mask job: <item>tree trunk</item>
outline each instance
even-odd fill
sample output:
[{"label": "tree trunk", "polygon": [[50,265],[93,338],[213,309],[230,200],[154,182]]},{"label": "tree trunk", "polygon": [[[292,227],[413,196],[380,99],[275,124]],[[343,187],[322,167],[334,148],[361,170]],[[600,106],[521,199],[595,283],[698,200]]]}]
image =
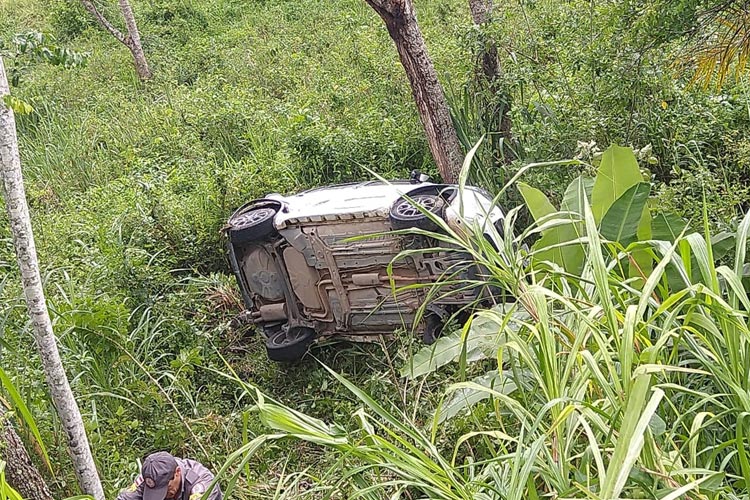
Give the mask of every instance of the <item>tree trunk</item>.
[{"label": "tree trunk", "polygon": [[7,482],[13,488],[25,499],[32,500],[54,500],[45,481],[36,467],[32,463],[23,443],[8,419],[4,407],[0,403],[0,459],[6,462],[5,471]]},{"label": "tree trunk", "polygon": [[[497,53],[497,48],[495,43],[482,34],[481,39],[481,64],[484,76],[488,82],[496,82],[499,78],[500,74]],[[474,24],[481,27],[489,22],[493,9],[493,0],[469,0],[469,4],[472,17]]]},{"label": "tree trunk", "polygon": [[100,25],[131,51],[138,76],[142,81],[151,78],[152,74],[149,68],[141,43],[140,36],[136,23],[132,9],[128,0],[118,0],[120,9],[123,15],[127,31],[127,35],[125,35],[100,13],[91,0],[81,0],[84,7],[97,21]]},{"label": "tree trunk", "polygon": [[385,23],[391,37],[394,41],[402,64],[406,72],[432,154],[442,178],[446,182],[452,183],[457,181],[463,161],[463,155],[444,94],[418,25],[411,0],[365,0],[380,16]]},{"label": "tree trunk", "polygon": [[[502,152],[504,162],[510,164],[515,157],[510,146],[513,140],[511,131],[512,125],[510,114],[511,101],[510,95],[501,88],[501,73],[496,44],[486,36],[480,28],[480,46],[481,74],[480,79],[484,80],[484,85],[494,98],[495,104],[489,108],[492,113],[500,113],[499,128],[500,135],[503,139]],[[469,0],[470,10],[474,24],[481,28],[489,22],[494,8],[492,0]],[[491,117],[486,117],[485,121],[490,124],[494,121]]]},{"label": "tree trunk", "polygon": [[145,80],[150,79],[152,75],[147,62],[145,56],[141,43],[140,36],[136,23],[133,12],[128,0],[119,0],[120,9],[123,15],[128,33],[128,46],[133,56],[136,69],[138,75],[141,80]]},{"label": "tree trunk", "polygon": [[98,500],[104,500],[104,494],[90,449],[80,412],[75,400],[60,358],[42,287],[28,207],[25,194],[13,111],[1,102],[3,98],[9,91],[4,65],[0,56],[0,176],[2,180],[2,192],[6,206],[27,304],[32,324],[32,329],[45,374],[51,397],[68,440],[68,444],[73,463],[82,491]]}]

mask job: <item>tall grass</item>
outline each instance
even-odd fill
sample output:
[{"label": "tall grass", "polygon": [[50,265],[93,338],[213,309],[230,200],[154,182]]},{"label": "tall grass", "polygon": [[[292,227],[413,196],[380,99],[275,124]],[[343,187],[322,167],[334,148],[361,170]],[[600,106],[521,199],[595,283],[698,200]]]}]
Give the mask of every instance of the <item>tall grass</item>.
[{"label": "tall grass", "polygon": [[[602,239],[587,201],[581,219],[586,257],[582,275],[574,276],[548,265],[529,265],[531,255],[519,245],[542,227],[572,223],[570,217],[553,214],[515,236],[516,209],[507,214],[503,235],[490,227],[474,226],[472,231],[459,233],[444,225],[442,233],[433,235],[442,248],[460,252],[489,274],[474,285],[491,280],[511,291],[517,300],[474,313],[462,330],[415,354],[401,369],[405,380],[414,382],[448,364],[459,363],[458,378],[446,384],[443,399],[421,412],[377,400],[332,369],[325,367],[361,404],[348,422],[329,424],[271,400],[249,384],[241,383],[255,399],[258,413],[274,434],[259,438],[244,451],[256,450],[261,440],[288,438],[310,442],[328,449],[339,459],[307,492],[292,491],[284,498],[344,496],[348,498],[514,499],[537,498],[744,498],[750,475],[750,460],[746,453],[750,396],[750,333],[747,322],[750,303],[743,284],[750,213],[737,229],[734,267],[716,266],[708,232],[682,235],[673,243],[650,241],[635,243],[626,248]],[[644,281],[621,275],[635,250],[649,252],[656,264]],[[667,273],[677,272],[685,286],[674,294],[668,288]],[[491,367],[473,362],[489,354],[494,360]],[[700,268],[700,280],[692,280],[691,265]],[[420,406],[433,403],[416,397],[409,404]],[[243,451],[233,459],[250,460]],[[428,420],[413,417],[432,414]]]},{"label": "tall grass", "polygon": [[[137,13],[156,72],[155,80],[145,87],[136,84],[128,54],[109,36],[76,15],[76,2],[5,2],[0,20],[5,38],[27,29],[54,30],[70,49],[93,52],[89,67],[67,72],[34,64],[16,91],[38,111],[19,120],[21,146],[40,251],[47,269],[63,266],[71,273],[67,304],[62,292],[50,294],[51,303],[65,309],[58,319],[69,373],[78,379],[76,391],[91,419],[95,452],[111,489],[125,485],[144,446],[173,446],[175,452],[192,452],[185,428],[166,398],[165,391],[213,455],[223,454],[214,431],[226,426],[231,448],[240,439],[226,408],[232,392],[182,370],[208,337],[225,339],[225,329],[206,320],[204,294],[184,296],[162,290],[178,276],[225,269],[217,232],[232,206],[272,191],[287,192],[301,185],[358,178],[365,168],[404,173],[429,166],[428,153],[401,66],[382,22],[364,2],[255,2],[250,10],[241,1],[143,1]],[[747,114],[732,96],[747,86],[729,90],[729,99],[690,95],[659,70],[664,52],[652,51],[643,58],[622,57],[622,37],[601,35],[590,43],[588,33],[621,33],[618,2],[515,2],[505,8],[489,33],[499,44],[522,49],[508,52],[503,65],[514,95],[514,132],[532,159],[572,156],[577,139],[602,143],[618,137],[639,146],[653,143],[662,173],[685,163],[688,152],[672,149],[675,142],[699,139],[707,161],[715,155],[738,173]],[[476,379],[513,399],[534,386],[516,387],[503,369],[481,368],[474,358],[497,359],[496,322],[489,315],[476,318],[456,336],[442,340],[443,353],[427,354],[419,369],[452,373],[450,362],[456,353],[460,382]],[[450,0],[418,4],[420,22],[438,70],[460,86],[471,62],[463,32],[471,27],[465,0]],[[14,349],[5,365],[52,447],[55,426],[25,334],[25,322],[16,314],[4,325],[5,342]],[[290,374],[266,365],[262,343],[242,356],[251,374],[281,399],[340,414],[338,395],[310,393],[305,388],[321,374]],[[489,395],[463,388],[447,393],[435,439],[448,455],[443,436],[463,434],[466,419],[483,421]],[[478,253],[491,263],[489,275],[520,297],[526,285],[525,255],[505,250],[493,256],[479,239],[465,265]],[[717,408],[705,406],[701,428],[726,440],[732,425]],[[420,425],[435,403],[423,397],[401,410]],[[555,168],[540,174],[537,184],[552,191],[571,169]],[[704,178],[686,177],[673,196],[689,214],[685,198]],[[540,284],[564,295],[582,283],[550,276]],[[432,389],[433,378],[404,382],[414,395]],[[709,375],[673,373],[675,382],[712,381]],[[719,464],[728,454],[705,455],[703,441],[692,439],[696,453]],[[363,379],[379,379],[367,367],[379,361],[355,359]],[[724,208],[743,198],[735,183],[732,197],[714,196]],[[11,245],[0,245],[0,261],[13,262]],[[461,395],[472,401],[485,397],[467,417]],[[515,329],[524,309],[515,309],[515,315],[500,315]],[[591,26],[580,22],[579,9],[595,12]],[[464,442],[457,459],[486,442]],[[65,463],[64,450],[50,448],[52,462]],[[678,365],[685,350],[678,344],[668,359]],[[463,109],[466,120],[480,118],[477,106]],[[505,168],[488,177],[494,184],[504,182]],[[654,104],[653,95],[666,95],[667,109]],[[502,256],[517,260],[511,267],[497,260]],[[487,126],[478,133],[497,133],[497,126]],[[629,71],[637,59],[645,71]],[[689,423],[674,431],[688,435]],[[558,47],[570,47],[571,60]],[[642,117],[632,124],[622,116]],[[709,355],[722,357],[723,346]],[[202,360],[213,367],[214,357]]]}]

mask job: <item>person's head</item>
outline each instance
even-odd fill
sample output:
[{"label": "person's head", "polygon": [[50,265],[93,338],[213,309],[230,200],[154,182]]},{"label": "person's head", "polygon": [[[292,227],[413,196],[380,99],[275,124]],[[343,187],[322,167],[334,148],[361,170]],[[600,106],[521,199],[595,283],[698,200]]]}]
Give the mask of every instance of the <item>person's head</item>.
[{"label": "person's head", "polygon": [[143,500],[162,500],[175,498],[180,486],[181,480],[181,471],[175,458],[169,453],[164,451],[154,453],[150,455],[144,460],[141,472],[144,483],[144,489]]}]

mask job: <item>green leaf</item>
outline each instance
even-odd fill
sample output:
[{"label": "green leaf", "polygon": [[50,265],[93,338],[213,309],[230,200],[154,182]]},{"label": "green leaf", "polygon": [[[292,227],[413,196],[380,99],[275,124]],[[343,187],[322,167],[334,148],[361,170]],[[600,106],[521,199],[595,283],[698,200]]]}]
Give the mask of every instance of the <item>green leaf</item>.
[{"label": "green leaf", "polygon": [[570,183],[565,192],[561,205],[561,211],[571,211],[583,215],[584,198],[582,194],[586,194],[586,199],[591,199],[591,195],[595,179],[588,177],[580,176]]},{"label": "green leaf", "polygon": [[712,246],[714,259],[717,261],[725,256],[735,247],[736,237],[735,233],[726,232],[722,232],[711,237],[711,244]]},{"label": "green leaf", "polygon": [[[460,412],[491,396],[491,392],[478,390],[471,386],[458,389],[454,392],[453,397],[441,409],[438,420],[441,423],[452,418]],[[497,370],[492,370],[479,377],[474,378],[471,382],[479,386],[492,389],[508,396],[517,389],[517,385],[510,377],[510,373],[505,373],[501,376]]]},{"label": "green leaf", "polygon": [[740,276],[744,275],[744,270],[746,251],[748,243],[748,239],[750,236],[750,212],[749,210],[741,222],[737,230],[735,240],[735,273]]},{"label": "green leaf", "polygon": [[[701,484],[710,480],[720,480],[723,478],[723,474],[719,473],[712,473],[714,474],[709,474],[700,479],[688,483],[674,490],[669,494],[663,497],[662,500],[676,500],[679,498],[689,498],[686,493],[694,489]],[[716,487],[705,486],[703,486],[709,490],[715,489]]]},{"label": "green leaf", "polygon": [[[593,180],[583,176],[579,176],[567,187],[561,206],[560,219],[571,219],[571,224],[558,225],[542,232],[542,236],[533,247],[535,251],[534,260],[538,262],[548,261],[560,266],[568,272],[579,275],[583,267],[585,252],[583,245],[579,242],[567,244],[584,236],[583,224],[576,216],[565,212],[572,212],[582,217],[584,205],[593,185]],[[543,216],[548,215],[555,212],[546,212]],[[553,206],[547,201],[549,207]],[[535,220],[540,220],[535,215]]]},{"label": "green leaf", "polygon": [[460,356],[462,348],[461,332],[459,331],[446,336],[441,337],[433,344],[423,348],[418,351],[412,356],[407,364],[402,367],[400,372],[401,376],[413,379],[425,374],[433,372],[438,368],[456,360]]},{"label": "green leaf", "polygon": [[653,239],[671,242],[675,242],[688,226],[687,222],[676,214],[669,212],[659,212],[654,217],[652,223],[652,235]]},{"label": "green leaf", "polygon": [[589,241],[589,248],[588,259],[593,276],[595,285],[598,290],[601,301],[601,305],[604,310],[611,332],[617,331],[619,327],[609,291],[608,286],[608,276],[607,265],[603,255],[601,239],[597,229],[593,213],[585,199],[584,208],[585,225]]},{"label": "green leaf", "polygon": [[[630,272],[630,276],[648,276],[652,269],[652,257],[645,251],[641,250],[633,251],[633,257],[638,268],[636,269],[635,264],[631,264]],[[652,240],[651,217],[651,213],[647,205],[643,210],[637,232],[637,240],[640,241]]]},{"label": "green leaf", "polygon": [[12,109],[15,114],[20,115],[27,115],[33,112],[34,108],[26,102],[7,93],[3,98],[5,105]]},{"label": "green leaf", "polygon": [[750,461],[748,458],[746,449],[747,447],[744,432],[747,418],[750,416],[747,412],[742,412],[738,418],[736,426],[736,448],[738,452],[738,456],[740,461],[740,469],[744,478],[746,488],[750,481]]},{"label": "green leaf", "polygon": [[[685,230],[689,230],[689,226],[687,222],[676,214],[669,212],[658,212],[652,220],[652,235],[653,239],[669,242],[671,243],[678,240]],[[676,262],[671,262],[665,270],[670,290],[675,291],[681,290],[688,285],[683,278],[678,268]],[[695,257],[690,256],[686,265],[695,272],[697,278],[697,263]]]},{"label": "green leaf", "polygon": [[644,434],[664,394],[661,389],[655,389],[647,403],[646,401],[650,387],[650,375],[642,374],[635,377],[627,402],[627,406],[623,416],[622,423],[612,457],[605,477],[602,484],[602,491],[600,497],[610,499],[619,498],[627,480],[629,474],[639,456],[644,444]]},{"label": "green leaf", "polygon": [[695,262],[695,265],[690,267],[693,269],[693,278],[694,282],[699,282],[711,288],[714,292],[718,292],[718,278],[716,272],[715,266],[710,254],[709,249],[703,236],[697,233],[690,233],[685,238],[689,245],[691,252],[691,262]]},{"label": "green leaf", "polygon": [[[716,268],[716,272],[720,275],[727,287],[726,292],[733,304],[739,304],[741,303],[745,311],[750,311],[750,299],[742,284],[742,277],[737,275],[734,270],[726,266],[721,266]],[[739,305],[734,305],[734,309],[738,309]]]},{"label": "green leaf", "polygon": [[[532,256],[535,262],[549,261],[561,267],[571,274],[580,274],[583,267],[585,253],[583,245],[579,242],[572,243],[581,237],[582,226],[581,222],[571,220],[569,224],[558,225],[545,230],[541,238],[532,246]],[[570,214],[560,215],[561,219],[570,219]]]},{"label": "green leaf", "polygon": [[647,210],[646,204],[651,188],[649,183],[641,182],[631,187],[614,202],[603,218],[601,224],[601,235],[610,240],[618,242],[625,246],[636,240],[639,226],[644,210]]},{"label": "green leaf", "polygon": [[[502,310],[502,306],[496,306],[492,311],[498,311],[497,315],[490,314],[490,311],[477,316],[473,321],[468,339],[464,340],[460,330],[449,335],[439,338],[433,345],[427,346],[416,352],[400,371],[400,376],[412,379],[433,372],[440,367],[459,360],[466,342],[466,360],[472,362],[495,356],[497,350],[505,341],[505,336],[501,331],[502,316],[506,313]],[[508,323],[517,325],[517,321],[524,320],[528,317],[528,313],[515,311],[513,313],[514,320]]]},{"label": "green leaf", "polygon": [[543,217],[552,213],[556,212],[556,210],[544,193],[543,193],[538,189],[521,182],[518,182],[517,186],[534,220],[537,221]]},{"label": "green leaf", "polygon": [[38,446],[42,454],[45,464],[54,478],[54,472],[51,465],[47,450],[45,446],[38,428],[28,408],[12,382],[4,370],[0,367],[0,382],[8,394],[11,400],[12,406],[20,416],[22,423],[27,426]]},{"label": "green leaf", "polygon": [[630,148],[612,145],[604,152],[595,182],[592,191],[592,198],[591,207],[596,221],[600,222],[613,203],[629,189],[634,185],[643,181],[635,155]]},{"label": "green leaf", "polygon": [[649,422],[648,426],[654,436],[660,436],[666,432],[667,425],[665,421],[656,413],[654,413],[651,418]]},{"label": "green leaf", "polygon": [[321,420],[283,406],[265,402],[257,404],[262,423],[275,430],[304,439],[317,444],[335,446],[346,443],[346,437],[343,430],[335,424],[330,425]]}]

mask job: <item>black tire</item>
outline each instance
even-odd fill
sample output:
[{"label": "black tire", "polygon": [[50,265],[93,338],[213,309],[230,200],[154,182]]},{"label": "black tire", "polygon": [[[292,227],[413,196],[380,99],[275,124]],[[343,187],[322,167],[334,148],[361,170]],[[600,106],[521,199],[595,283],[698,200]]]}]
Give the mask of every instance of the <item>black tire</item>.
[{"label": "black tire", "polygon": [[475,281],[482,282],[482,284],[476,287],[474,293],[477,300],[486,307],[491,308],[494,304],[505,302],[509,296],[508,292],[493,279],[489,270],[483,265],[477,264],[471,268],[468,279]]},{"label": "black tire", "polygon": [[252,207],[230,218],[229,223],[230,227],[228,233],[230,241],[235,244],[241,244],[250,242],[263,240],[277,233],[274,224],[274,217],[278,211],[278,207],[271,205]]},{"label": "black tire", "polygon": [[299,360],[304,356],[315,337],[315,332],[312,328],[304,327],[290,327],[292,328],[282,330],[270,336],[266,340],[266,347],[268,358],[273,361],[282,362],[294,362]]},{"label": "black tire", "polygon": [[421,193],[399,197],[390,208],[390,220],[392,228],[397,230],[399,229],[418,228],[429,231],[439,231],[439,225],[425,214],[425,211],[442,218],[446,202],[441,196],[433,193]]},{"label": "black tire", "polygon": [[428,345],[432,345],[441,334],[444,324],[442,319],[436,314],[431,313],[426,315],[424,319],[425,327],[423,334],[423,342]]}]

